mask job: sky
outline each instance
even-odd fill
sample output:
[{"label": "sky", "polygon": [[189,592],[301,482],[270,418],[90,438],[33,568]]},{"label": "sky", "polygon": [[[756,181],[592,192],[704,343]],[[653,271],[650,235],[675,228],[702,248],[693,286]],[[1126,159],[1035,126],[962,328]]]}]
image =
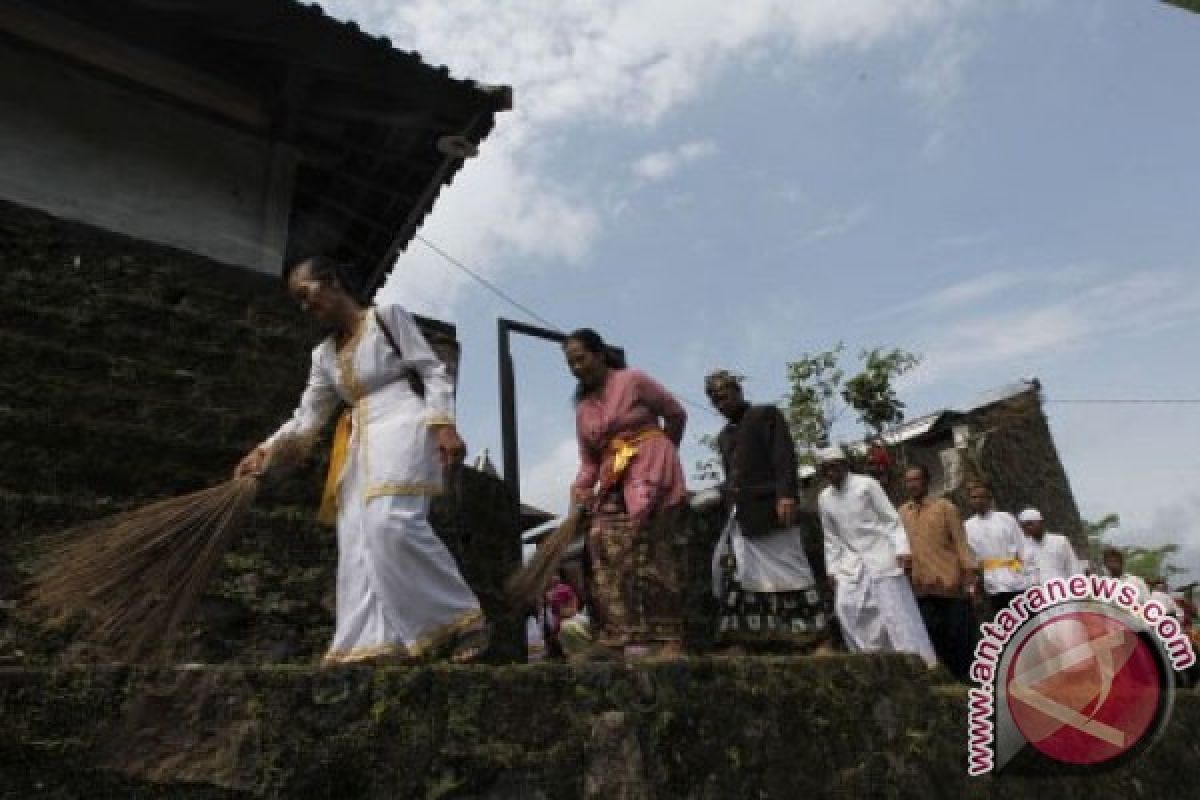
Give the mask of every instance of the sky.
[{"label": "sky", "polygon": [[[1120,513],[1119,544],[1180,543],[1179,563],[1200,579],[1200,377],[1192,358],[1200,339],[1200,110],[1192,78],[1200,72],[1200,16],[1157,2],[1032,0],[465,0],[327,0],[322,7],[463,78],[513,87],[514,105],[439,200],[420,233],[563,331],[589,325],[626,350],[630,361],[690,402],[685,468],[704,455],[696,440],[722,423],[703,403],[702,376],[720,366],[745,374],[750,399],[775,402],[785,394],[787,361],[844,342],[851,355],[869,346],[901,347],[922,355],[922,366],[901,385],[910,416],[970,404],[985,391],[1034,375],[1042,381],[1053,434],[1084,518]],[[403,254],[380,296],[456,324],[463,350],[458,423],[474,455],[485,449],[501,465],[495,320],[505,317],[541,324],[492,294],[418,240]],[[515,344],[523,500],[561,511],[576,465],[570,376],[553,344],[520,338]],[[1189,403],[1117,403],[1113,400],[1193,400]]]}]

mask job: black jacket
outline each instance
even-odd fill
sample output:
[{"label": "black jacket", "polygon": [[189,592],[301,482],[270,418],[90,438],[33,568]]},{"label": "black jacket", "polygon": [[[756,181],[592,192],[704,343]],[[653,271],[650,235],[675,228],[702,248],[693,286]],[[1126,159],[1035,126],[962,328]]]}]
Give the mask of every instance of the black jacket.
[{"label": "black jacket", "polygon": [[793,440],[782,412],[775,405],[748,405],[739,422],[727,424],[719,433],[717,441],[723,464],[725,479],[723,486],[727,499],[736,503],[738,520],[744,534],[751,536],[760,535],[778,527],[775,506],[779,498],[796,498],[798,487],[796,454]]}]

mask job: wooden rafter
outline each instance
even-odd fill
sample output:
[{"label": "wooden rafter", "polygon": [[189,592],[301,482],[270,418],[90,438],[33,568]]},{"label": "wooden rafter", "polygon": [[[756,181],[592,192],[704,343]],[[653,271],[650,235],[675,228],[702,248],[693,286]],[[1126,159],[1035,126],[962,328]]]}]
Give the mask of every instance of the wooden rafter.
[{"label": "wooden rafter", "polygon": [[22,40],[28,41],[69,58],[163,92],[252,128],[263,129],[268,127],[270,118],[260,99],[230,84],[180,63],[131,46],[126,42],[43,10],[20,0],[5,0],[0,6],[0,30]]}]

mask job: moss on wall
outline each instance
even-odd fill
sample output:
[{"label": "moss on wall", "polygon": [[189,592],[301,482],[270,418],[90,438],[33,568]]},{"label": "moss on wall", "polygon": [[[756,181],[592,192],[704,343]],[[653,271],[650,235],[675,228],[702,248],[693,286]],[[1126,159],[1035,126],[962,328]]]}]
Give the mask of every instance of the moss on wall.
[{"label": "moss on wall", "polygon": [[[907,657],[844,657],[717,659],[632,668],[611,664],[314,671],[306,668],[177,670],[87,669],[0,672],[0,780],[17,792],[42,784],[42,796],[109,796],[257,796],[280,797],[509,798],[649,797],[662,798],[818,797],[1008,799],[1042,796],[1096,800],[1132,796],[1184,797],[1177,767],[1200,757],[1192,731],[1200,721],[1196,694],[1182,692],[1165,736],[1133,765],[1089,776],[1036,778],[1008,775],[970,780],[965,772],[965,690],[937,685],[916,661]],[[137,773],[123,778],[97,765],[121,765]]]}]

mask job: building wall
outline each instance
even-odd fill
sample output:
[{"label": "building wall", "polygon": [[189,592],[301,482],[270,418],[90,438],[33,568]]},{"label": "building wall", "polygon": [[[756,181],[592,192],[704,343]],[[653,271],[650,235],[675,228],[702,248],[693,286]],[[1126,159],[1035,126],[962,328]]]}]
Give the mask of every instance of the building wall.
[{"label": "building wall", "polygon": [[292,182],[290,156],[261,139],[231,129],[154,98],[135,86],[106,81],[94,70],[85,71],[37,50],[0,41],[0,198],[149,241],[170,245],[225,263],[276,274],[283,259]]},{"label": "building wall", "polygon": [[[970,514],[966,482],[980,476],[992,484],[997,509],[1016,514],[1028,507],[1038,508],[1046,518],[1048,530],[1067,535],[1081,556],[1086,555],[1086,536],[1065,468],[1059,456],[1037,391],[1030,391],[953,418],[927,436],[904,445],[907,461],[927,466],[933,475],[935,492],[945,481],[942,452],[954,447],[952,425],[963,424],[969,427],[972,437],[986,436],[976,460],[960,461],[960,480],[951,493],[965,517]],[[898,503],[904,499],[902,477],[897,469],[889,489]]]},{"label": "building wall", "polygon": [[972,412],[968,419],[973,432],[991,431],[981,457],[986,479],[992,482],[997,506],[1015,514],[1030,506],[1037,508],[1045,515],[1048,530],[1066,535],[1081,556],[1086,556],[1086,536],[1066,470],[1055,447],[1052,434],[1037,391],[1031,391]]}]

